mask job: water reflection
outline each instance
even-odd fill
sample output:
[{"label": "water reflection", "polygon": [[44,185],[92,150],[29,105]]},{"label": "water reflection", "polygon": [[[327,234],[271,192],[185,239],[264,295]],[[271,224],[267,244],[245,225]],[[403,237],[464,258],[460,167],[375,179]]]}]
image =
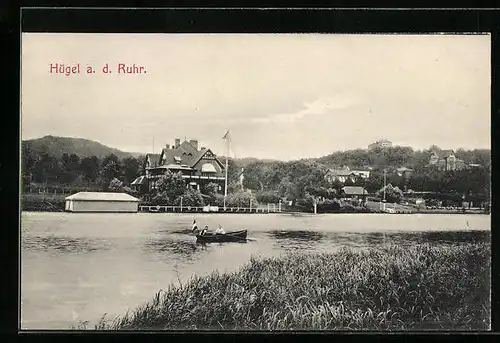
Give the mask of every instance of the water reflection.
[{"label": "water reflection", "polygon": [[194,241],[177,240],[169,237],[160,238],[152,239],[148,240],[144,245],[144,250],[148,252],[152,252],[162,254],[171,254],[180,255],[184,257],[189,257],[195,253],[199,248]]},{"label": "water reflection", "polygon": [[320,232],[308,231],[297,231],[272,231],[267,234],[273,238],[279,240],[305,241],[319,241],[323,238],[324,234]]},{"label": "water reflection", "polygon": [[345,245],[355,248],[363,248],[380,246],[390,244],[388,245],[410,246],[423,243],[448,245],[453,244],[488,242],[490,241],[490,231],[453,231],[431,232],[369,232],[365,233],[347,232],[325,232],[303,231],[273,231],[267,233],[276,248],[284,250],[311,249],[328,250],[335,246],[341,246]]},{"label": "water reflection", "polygon": [[197,246],[206,248],[212,246],[217,246],[222,247],[226,245],[231,245],[229,246],[238,245],[242,245],[247,244],[248,241],[256,241],[254,240],[250,240],[246,239],[248,240],[243,240],[231,242],[206,242],[202,241],[202,242],[197,241],[196,244]]},{"label": "water reflection", "polygon": [[491,238],[491,231],[449,231],[447,232],[424,232],[420,233],[421,238],[423,241],[430,242],[451,243],[455,244],[460,243],[468,243],[489,242]]},{"label": "water reflection", "polygon": [[39,237],[41,236],[33,236],[31,237],[24,237],[22,243],[23,251],[55,251],[61,253],[87,253],[99,251],[110,250],[114,245],[102,239],[95,239],[84,237],[51,236]]},{"label": "water reflection", "polygon": [[361,233],[329,233],[325,235],[325,240],[336,245],[348,245],[354,247],[371,247],[388,244],[393,245],[408,246],[425,243],[432,244],[458,244],[465,243],[490,242],[490,231],[443,231],[441,232],[374,232],[359,234]]},{"label": "water reflection", "polygon": [[163,230],[159,231],[159,233],[174,234],[187,234],[192,235],[192,229],[188,228],[184,228],[186,229],[170,230]]},{"label": "water reflection", "polygon": [[319,232],[300,230],[298,231],[295,230],[291,231],[274,231],[268,232],[268,237],[269,235],[274,242],[275,248],[286,251],[308,250],[313,250],[320,242],[324,236],[324,234]]}]

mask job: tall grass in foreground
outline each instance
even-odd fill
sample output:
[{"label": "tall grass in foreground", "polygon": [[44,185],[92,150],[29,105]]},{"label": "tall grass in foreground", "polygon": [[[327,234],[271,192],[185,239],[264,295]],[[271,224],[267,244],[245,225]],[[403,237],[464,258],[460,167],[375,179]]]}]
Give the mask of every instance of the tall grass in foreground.
[{"label": "tall grass in foreground", "polygon": [[171,286],[165,291],[158,292],[153,300],[132,312],[109,322],[104,316],[95,328],[104,330],[145,329],[289,330],[429,330],[437,329],[460,330],[488,330],[490,325],[490,250],[488,243],[454,246],[441,246],[419,245],[412,247],[384,247],[361,252],[345,248],[335,253],[306,255],[294,254],[281,257],[261,260],[253,259],[237,272],[221,274],[217,272],[205,277],[195,277],[182,286]]}]

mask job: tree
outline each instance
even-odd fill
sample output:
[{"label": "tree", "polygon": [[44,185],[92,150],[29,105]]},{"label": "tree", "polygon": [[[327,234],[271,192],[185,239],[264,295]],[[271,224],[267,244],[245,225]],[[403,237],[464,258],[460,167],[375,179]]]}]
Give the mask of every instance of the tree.
[{"label": "tree", "polygon": [[97,180],[99,173],[99,159],[95,156],[91,156],[93,157],[85,157],[81,159],[79,169],[85,181],[93,182]]},{"label": "tree", "polygon": [[137,160],[138,164],[138,175],[145,175],[146,173],[146,166],[145,162],[146,158],[146,155],[142,155],[138,156],[136,160]]},{"label": "tree", "polygon": [[60,173],[60,167],[59,162],[57,158],[48,154],[44,152],[40,154],[40,158],[38,159],[33,167],[33,179],[35,182],[42,183],[48,182],[55,183],[59,181]]},{"label": "tree", "polygon": [[208,196],[215,196],[219,191],[219,186],[217,183],[211,182],[203,186],[203,193]]},{"label": "tree", "polygon": [[263,163],[259,162],[255,162],[250,164],[246,166],[244,176],[243,183],[243,187],[247,189],[256,190],[260,190],[264,188],[263,182],[259,181],[263,179],[262,172],[262,167]]},{"label": "tree", "polygon": [[61,157],[61,173],[59,181],[66,184],[74,182],[78,177],[80,171],[79,166],[80,162],[80,158],[75,154],[70,154],[64,153]]},{"label": "tree", "polygon": [[356,176],[355,178],[354,185],[356,186],[363,187],[363,189],[366,185],[366,181],[363,177],[359,176]]},{"label": "tree", "polygon": [[250,205],[250,201],[252,201],[252,206],[257,206],[258,202],[254,195],[248,192],[240,191],[228,195],[226,199],[226,206],[231,207],[249,207]]},{"label": "tree", "polygon": [[[385,198],[387,202],[392,203],[399,203],[401,199],[403,196],[403,192],[397,187],[393,187],[392,184],[388,184],[385,188]],[[384,187],[381,188],[381,189],[377,191],[377,197],[383,199]]]},{"label": "tree", "polygon": [[217,200],[217,196],[219,191],[219,185],[215,183],[211,182],[210,182],[203,187],[203,195],[204,193],[207,197],[207,201],[211,204],[216,204]]},{"label": "tree", "polygon": [[163,177],[158,180],[157,186],[158,190],[156,191],[160,194],[163,199],[167,199],[175,202],[180,196],[184,194],[186,187],[186,185],[181,173],[173,173],[168,170],[163,176]]},{"label": "tree", "polygon": [[133,182],[135,178],[139,177],[139,162],[136,158],[132,157],[127,157],[123,159],[123,167],[125,182],[129,183]]},{"label": "tree", "polygon": [[102,181],[104,185],[108,185],[112,179],[116,178],[119,179],[123,176],[123,169],[118,157],[114,154],[110,154],[103,159],[101,166],[100,174]]},{"label": "tree", "polygon": [[355,186],[355,182],[349,177],[349,179],[348,177],[344,184],[344,186]]},{"label": "tree", "polygon": [[344,186],[344,184],[340,181],[337,179],[335,179],[331,184],[331,188],[336,189],[337,191],[341,190]]},{"label": "tree", "polygon": [[[182,202],[183,206],[204,206],[204,200],[202,195],[200,191],[191,188],[191,187],[186,190],[182,196]],[[180,205],[180,197],[176,199],[176,204]]]},{"label": "tree", "polygon": [[278,192],[276,191],[261,191],[263,192],[258,192],[256,195],[256,200],[260,203],[277,203],[279,202],[281,198]]},{"label": "tree", "polygon": [[109,186],[108,185],[108,190],[112,192],[122,192],[123,190],[123,182],[122,182],[116,178],[115,178],[111,180]]},{"label": "tree", "polygon": [[34,168],[37,163],[39,159],[39,155],[34,151],[30,149],[29,145],[22,143],[21,150],[21,173],[23,177],[23,183],[31,183],[32,179]]},{"label": "tree", "polygon": [[302,189],[297,185],[291,182],[288,182],[285,187],[285,191],[284,195],[287,200],[292,201],[292,206],[295,206],[297,200],[301,198],[304,194],[303,189]]},{"label": "tree", "polygon": [[[228,183],[232,183],[233,182],[238,183],[239,181],[239,177],[241,170],[241,169],[236,162],[232,159],[228,159]],[[225,160],[220,162],[224,163],[223,164],[225,167]]]}]

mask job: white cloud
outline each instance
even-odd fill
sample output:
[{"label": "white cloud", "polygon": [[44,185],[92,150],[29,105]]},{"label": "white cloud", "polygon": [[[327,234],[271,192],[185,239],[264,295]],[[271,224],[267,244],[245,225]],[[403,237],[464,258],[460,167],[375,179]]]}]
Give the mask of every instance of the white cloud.
[{"label": "white cloud", "polygon": [[327,97],[322,97],[310,102],[305,102],[302,109],[294,112],[273,114],[263,117],[252,118],[251,121],[255,123],[294,123],[306,117],[324,114],[333,111],[346,109],[356,104],[354,96],[342,94],[342,95]]}]

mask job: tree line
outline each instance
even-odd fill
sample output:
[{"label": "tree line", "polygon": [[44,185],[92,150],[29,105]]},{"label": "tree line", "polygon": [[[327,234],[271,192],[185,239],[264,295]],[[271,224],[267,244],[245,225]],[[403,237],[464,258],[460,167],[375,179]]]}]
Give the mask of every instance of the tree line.
[{"label": "tree line", "polygon": [[[420,150],[414,150],[410,147],[403,147],[397,146],[389,148],[378,148],[371,150],[358,149],[340,152],[336,152],[315,160],[321,164],[342,166],[347,165],[351,167],[356,167],[371,166],[376,169],[389,168],[396,168],[404,166],[413,169],[422,169],[428,164],[430,155],[433,151],[439,153],[444,150],[435,145],[431,145],[428,149]],[[471,150],[459,149],[455,151],[455,156],[467,163],[480,164],[484,166],[489,166],[491,162],[491,151],[488,149],[475,149]]]},{"label": "tree line", "polygon": [[[335,153],[326,157],[317,159],[310,159],[288,162],[254,162],[245,167],[243,186],[255,192],[258,197],[264,197],[268,200],[273,200],[285,198],[295,204],[310,204],[316,201],[328,202],[342,197],[342,187],[347,186],[358,186],[363,187],[371,194],[378,198],[382,197],[384,184],[384,169],[386,173],[386,201],[399,202],[403,196],[403,192],[411,190],[419,192],[429,192],[437,196],[454,194],[453,199],[462,199],[463,196],[480,198],[488,202],[490,191],[490,177],[491,159],[489,150],[456,150],[455,155],[466,163],[478,163],[482,167],[453,171],[439,171],[435,166],[428,166],[430,152],[441,150],[433,145],[429,150],[419,151],[414,151],[410,148],[395,147],[387,149],[363,150],[355,150]],[[349,179],[344,183],[338,181],[328,182],[324,177],[330,167],[340,168],[345,165],[354,169],[365,166],[371,166],[370,176],[367,180],[359,176],[353,180]],[[402,166],[413,169],[413,173],[408,176],[398,176],[396,169]]]},{"label": "tree line", "polygon": [[143,172],[142,167],[142,162],[145,157],[128,157],[121,159],[113,154],[100,158],[95,156],[85,157],[80,157],[75,154],[64,153],[59,157],[51,155],[45,152],[40,152],[32,150],[27,146],[23,146],[21,154],[21,173],[24,187],[32,185],[43,184],[49,186],[65,186],[98,188],[104,190],[108,190],[111,180],[116,179],[128,185]]}]

